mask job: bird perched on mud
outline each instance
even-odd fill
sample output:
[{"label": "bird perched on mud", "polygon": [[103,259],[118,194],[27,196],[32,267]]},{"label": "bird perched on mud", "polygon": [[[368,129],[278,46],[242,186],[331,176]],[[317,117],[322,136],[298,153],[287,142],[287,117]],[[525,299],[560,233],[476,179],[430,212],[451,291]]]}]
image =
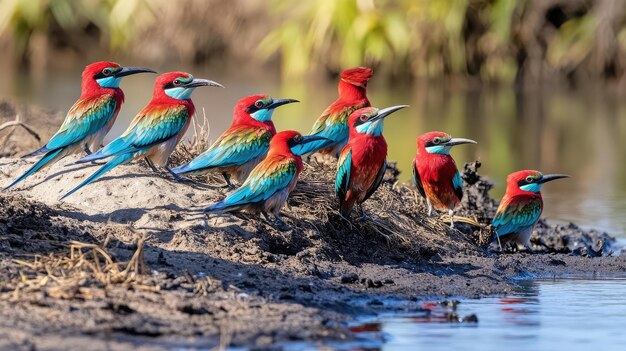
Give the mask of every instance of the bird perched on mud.
[{"label": "bird perched on mud", "polygon": [[88,154],[101,147],[103,139],[113,125],[124,100],[124,94],[119,85],[123,77],[137,73],[148,72],[157,73],[147,68],[123,67],[113,62],[102,61],[93,63],[87,66],[82,73],[81,94],[79,98],[69,110],[62,125],[46,145],[38,150],[22,157],[29,157],[44,154],[44,156],[27,171],[10,184],[5,190],[10,188],[41,169],[54,163],[68,155],[84,151]]},{"label": "bird perched on mud", "polygon": [[230,179],[232,175],[240,183],[246,179],[251,171],[265,156],[269,148],[270,141],[277,132],[271,118],[276,107],[299,101],[292,99],[273,99],[266,95],[252,95],[239,100],[234,109],[233,121],[229,129],[224,132],[219,137],[207,150],[188,163],[172,169],[175,174],[199,174],[216,171],[221,173],[230,187]]},{"label": "bird perched on mud", "polygon": [[417,140],[417,152],[413,164],[413,168],[414,182],[421,196],[425,198],[428,206],[428,216],[431,216],[433,207],[442,210],[447,210],[450,217],[450,227],[454,228],[454,219],[453,221],[454,210],[460,203],[463,197],[462,180],[454,160],[450,155],[450,151],[453,146],[463,144],[477,144],[473,140],[462,138],[453,138],[448,134],[443,132],[433,131],[421,135]]},{"label": "bird perched on mud", "polygon": [[171,172],[167,166],[168,158],[186,131],[195,112],[194,104],[190,98],[193,91],[199,86],[209,86],[224,87],[218,83],[210,80],[194,78],[191,74],[183,72],[169,72],[158,76],[155,82],[152,100],[135,117],[126,131],[120,136],[95,153],[81,159],[76,163],[82,163],[112,157],[109,161],[75,188],[63,196],[62,199],[70,195],[86,185],[92,182],[114,167],[140,157],[144,158],[154,171],[158,173],[157,165]]},{"label": "bird perched on mud", "polygon": [[370,107],[359,109],[351,114],[347,123],[349,127],[349,140],[341,152],[338,162],[335,187],[336,194],[339,199],[339,211],[343,217],[348,218],[355,204],[359,206],[362,218],[365,215],[361,204],[374,193],[381,183],[386,169],[387,144],[382,134],[384,122],[384,118],[396,111],[409,106],[401,105],[381,109]]},{"label": "bird perched on mud", "polygon": [[371,106],[366,94],[367,83],[373,74],[372,68],[362,67],[356,67],[342,71],[338,85],[338,91],[339,95],[338,99],[331,104],[314,123],[309,135],[317,135],[326,139],[324,140],[309,144],[303,150],[305,154],[311,153],[317,151],[328,154],[336,155],[344,148],[349,136],[349,129],[347,123],[349,116],[355,111],[361,108]]},{"label": "bird perched on mud", "polygon": [[492,222],[499,243],[503,243],[510,242],[521,245],[530,250],[530,239],[534,225],[536,224],[543,210],[543,202],[541,192],[541,188],[546,182],[569,177],[568,175],[558,174],[550,174],[544,175],[538,171],[534,170],[522,170],[508,175],[505,195],[502,199]]},{"label": "bird perched on mud", "polygon": [[290,192],[294,189],[303,166],[301,150],[309,143],[322,140],[320,136],[303,136],[297,132],[288,130],[280,132],[273,137],[270,143],[270,147],[266,158],[257,165],[251,172],[249,176],[240,187],[231,193],[223,200],[212,205],[205,209],[204,213],[228,212],[243,210],[255,213],[261,212],[267,221],[271,221],[267,213],[273,213],[275,221],[282,229],[287,227],[280,217],[280,210],[287,200]]}]

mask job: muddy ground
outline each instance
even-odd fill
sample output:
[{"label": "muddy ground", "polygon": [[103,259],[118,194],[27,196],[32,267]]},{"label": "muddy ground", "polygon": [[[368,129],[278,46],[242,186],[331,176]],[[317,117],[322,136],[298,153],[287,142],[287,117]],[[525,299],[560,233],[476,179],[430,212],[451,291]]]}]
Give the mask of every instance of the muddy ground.
[{"label": "muddy ground", "polygon": [[[454,231],[437,217],[425,218],[425,205],[412,187],[396,183],[397,171],[390,169],[380,190],[366,203],[367,219],[347,221],[338,215],[332,194],[334,166],[324,160],[310,160],[283,216],[292,229],[282,232],[259,218],[229,215],[204,217],[200,210],[226,193],[219,178],[209,178],[208,185],[173,182],[167,175],[155,175],[141,162],[120,167],[62,202],[57,199],[95,170],[95,166],[71,165],[78,158],[69,157],[27,179],[16,190],[0,192],[0,349],[26,350],[83,348],[157,350],[185,346],[190,348],[223,345],[252,345],[261,348],[280,342],[297,340],[352,339],[346,323],[361,315],[397,308],[406,309],[419,308],[426,298],[473,297],[508,294],[516,287],[515,278],[530,275],[542,276],[620,274],[626,271],[626,260],[612,238],[604,233],[582,230],[574,225],[549,225],[542,221],[533,235],[533,252],[501,252],[484,244],[490,228],[476,228],[463,223]],[[487,225],[498,204],[487,195],[491,184],[477,174],[478,163],[466,165],[464,210],[460,213]],[[6,139],[0,163],[0,186],[5,186],[33,162],[16,157],[35,148],[38,143],[17,132]],[[34,110],[54,126],[61,116],[6,103],[0,107],[0,124],[15,117],[6,111],[23,111],[26,122],[37,120],[27,113]],[[391,299],[402,299],[405,303],[391,307],[385,304]],[[48,127],[35,129],[44,137],[51,135]],[[188,156],[181,150],[175,160]]]}]

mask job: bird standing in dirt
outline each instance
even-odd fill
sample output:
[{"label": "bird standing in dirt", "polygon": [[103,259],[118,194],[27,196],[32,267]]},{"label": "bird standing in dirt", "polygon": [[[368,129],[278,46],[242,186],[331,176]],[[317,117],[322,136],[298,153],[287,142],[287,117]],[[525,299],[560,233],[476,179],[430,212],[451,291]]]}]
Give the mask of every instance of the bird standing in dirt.
[{"label": "bird standing in dirt", "polygon": [[359,206],[362,218],[365,214],[361,205],[374,193],[381,183],[386,169],[387,144],[382,134],[385,117],[408,106],[402,105],[382,109],[371,107],[359,109],[351,114],[347,123],[349,127],[349,140],[341,152],[338,162],[335,187],[336,194],[339,199],[340,213],[343,217],[348,218],[355,204]]},{"label": "bird standing in dirt", "polygon": [[320,151],[327,154],[336,155],[344,148],[349,136],[349,130],[347,123],[349,116],[355,111],[361,108],[371,106],[366,94],[367,83],[373,74],[372,68],[362,67],[356,67],[342,71],[338,85],[338,91],[339,95],[338,99],[329,106],[315,122],[309,135],[317,135],[326,139],[324,140],[308,144],[303,149],[304,154]]},{"label": "bird standing in dirt", "polygon": [[122,67],[115,62],[94,62],[87,66],[82,73],[81,94],[79,98],[69,110],[63,123],[60,128],[48,142],[47,144],[38,150],[22,157],[29,157],[44,154],[42,158],[34,164],[31,168],[5,188],[5,191],[41,169],[54,163],[68,155],[84,151],[88,154],[100,147],[105,136],[113,125],[124,100],[124,93],[119,87],[122,78],[128,75],[145,72],[157,73],[149,68]]},{"label": "bird standing in dirt", "polygon": [[546,182],[569,177],[568,175],[558,174],[552,174],[544,175],[538,171],[534,170],[525,170],[512,173],[507,177],[507,185],[505,194],[501,201],[491,225],[495,228],[497,238],[500,243],[512,242],[523,246],[530,249],[530,239],[534,225],[536,224],[543,210],[543,202],[541,192],[541,188]]},{"label": "bird standing in dirt", "polygon": [[294,151],[295,147],[303,146],[309,143],[319,141],[324,138],[317,136],[303,136],[297,132],[288,130],[276,134],[271,141],[267,157],[252,170],[249,176],[240,187],[228,195],[225,199],[206,208],[204,213],[228,212],[243,210],[255,213],[261,212],[266,220],[270,220],[268,213],[273,213],[275,221],[282,229],[287,227],[280,217],[280,210],[286,202],[290,193],[294,189],[303,166],[301,153]]},{"label": "bird standing in dirt", "polygon": [[126,131],[120,136],[95,153],[81,159],[76,163],[82,163],[112,157],[109,161],[79,185],[63,196],[62,199],[70,195],[86,185],[94,181],[111,169],[119,165],[140,157],[144,158],[154,171],[158,172],[155,164],[171,172],[167,166],[168,158],[186,131],[195,112],[195,107],[190,97],[195,88],[202,86],[211,86],[224,87],[218,83],[204,79],[195,79],[191,74],[183,72],[169,72],[158,76],[155,82],[152,100],[135,117]]},{"label": "bird standing in dirt", "polygon": [[237,181],[241,183],[247,178],[250,172],[265,156],[269,148],[270,141],[277,131],[271,119],[275,109],[280,106],[299,101],[292,99],[273,99],[266,95],[254,95],[240,99],[234,109],[234,114],[231,126],[204,152],[188,163],[172,169],[175,174],[202,174],[211,171],[216,171],[221,173],[230,187],[230,179],[233,175]]},{"label": "bird standing in dirt", "polygon": [[419,192],[426,200],[428,207],[428,216],[431,216],[433,207],[442,210],[447,210],[450,217],[450,227],[454,228],[454,210],[461,202],[463,195],[461,175],[457,169],[454,159],[450,155],[451,148],[456,145],[472,143],[477,144],[473,140],[462,138],[453,138],[447,133],[434,131],[423,134],[417,140],[417,152],[414,159],[413,168],[414,182]]}]

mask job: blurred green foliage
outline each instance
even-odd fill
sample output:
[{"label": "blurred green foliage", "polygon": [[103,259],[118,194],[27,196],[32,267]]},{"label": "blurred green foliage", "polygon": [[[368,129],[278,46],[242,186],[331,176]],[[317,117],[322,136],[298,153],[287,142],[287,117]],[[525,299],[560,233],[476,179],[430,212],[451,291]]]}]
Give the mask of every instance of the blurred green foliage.
[{"label": "blurred green foliage", "polygon": [[[173,3],[168,0],[1,0],[0,5],[0,39],[10,33],[19,55],[26,55],[34,35],[51,39],[62,34],[66,44],[88,32],[93,38],[95,26],[99,49],[124,51],[145,58],[145,52],[170,52],[172,47],[192,59],[213,57],[212,52],[218,50],[226,56],[234,51],[227,46],[243,48],[245,62],[255,66],[279,56],[283,76],[290,77],[321,70],[336,72],[345,67],[360,65],[382,66],[379,74],[415,77],[438,77],[443,75],[476,76],[483,80],[512,80],[525,64],[531,74],[547,71],[569,76],[581,67],[592,76],[603,77],[609,72],[626,73],[626,17],[618,0],[309,0],[232,0],[218,12],[219,0],[179,0]],[[172,35],[172,30],[182,34],[183,41]],[[258,44],[258,55],[248,55]],[[174,10],[181,12],[180,16],[167,16]],[[148,50],[125,50],[148,46]],[[80,42],[72,47],[83,48]],[[152,40],[146,42],[146,32]],[[214,43],[225,46],[215,48]],[[554,10],[557,15],[547,13]]]},{"label": "blurred green foliage", "polygon": [[0,5],[0,33],[11,31],[19,54],[23,54],[27,50],[29,41],[34,34],[46,34],[51,30],[53,25],[68,33],[83,31],[90,25],[94,25],[103,34],[102,38],[108,39],[107,45],[113,49],[125,47],[132,38],[136,27],[139,22],[137,15],[150,15],[150,2],[146,0],[1,0]]}]

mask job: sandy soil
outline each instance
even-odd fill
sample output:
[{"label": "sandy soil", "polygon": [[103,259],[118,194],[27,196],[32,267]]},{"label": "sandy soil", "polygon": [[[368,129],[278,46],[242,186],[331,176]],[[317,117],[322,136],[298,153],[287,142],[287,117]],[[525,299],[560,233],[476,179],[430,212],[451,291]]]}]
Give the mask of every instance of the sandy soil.
[{"label": "sandy soil", "polygon": [[[0,192],[0,349],[64,349],[88,346],[92,349],[170,349],[175,346],[206,347],[222,344],[267,346],[280,341],[352,338],[344,323],[357,316],[386,310],[420,308],[423,298],[470,297],[506,294],[515,288],[515,277],[528,276],[620,274],[626,271],[626,258],[620,255],[613,239],[604,233],[584,231],[575,226],[551,226],[541,221],[533,238],[535,253],[500,253],[482,244],[490,229],[477,229],[465,224],[453,231],[437,218],[425,218],[424,204],[411,187],[397,184],[394,168],[389,171],[383,185],[365,206],[370,218],[349,222],[338,216],[332,193],[333,165],[310,161],[283,217],[293,230],[282,232],[260,219],[231,216],[202,216],[200,210],[226,193],[218,177],[203,185],[173,182],[168,176],[154,174],[142,163],[122,166],[60,203],[57,199],[96,169],[92,166],[71,165],[76,158],[69,157],[26,180],[16,191]],[[497,204],[487,196],[491,185],[476,174],[477,164],[466,166],[465,214],[487,224]],[[0,160],[0,185],[5,185],[26,169],[32,161],[5,157]],[[100,255],[91,247],[77,251],[78,243],[93,243],[105,253]],[[390,299],[400,299],[404,303],[390,305]]]}]

